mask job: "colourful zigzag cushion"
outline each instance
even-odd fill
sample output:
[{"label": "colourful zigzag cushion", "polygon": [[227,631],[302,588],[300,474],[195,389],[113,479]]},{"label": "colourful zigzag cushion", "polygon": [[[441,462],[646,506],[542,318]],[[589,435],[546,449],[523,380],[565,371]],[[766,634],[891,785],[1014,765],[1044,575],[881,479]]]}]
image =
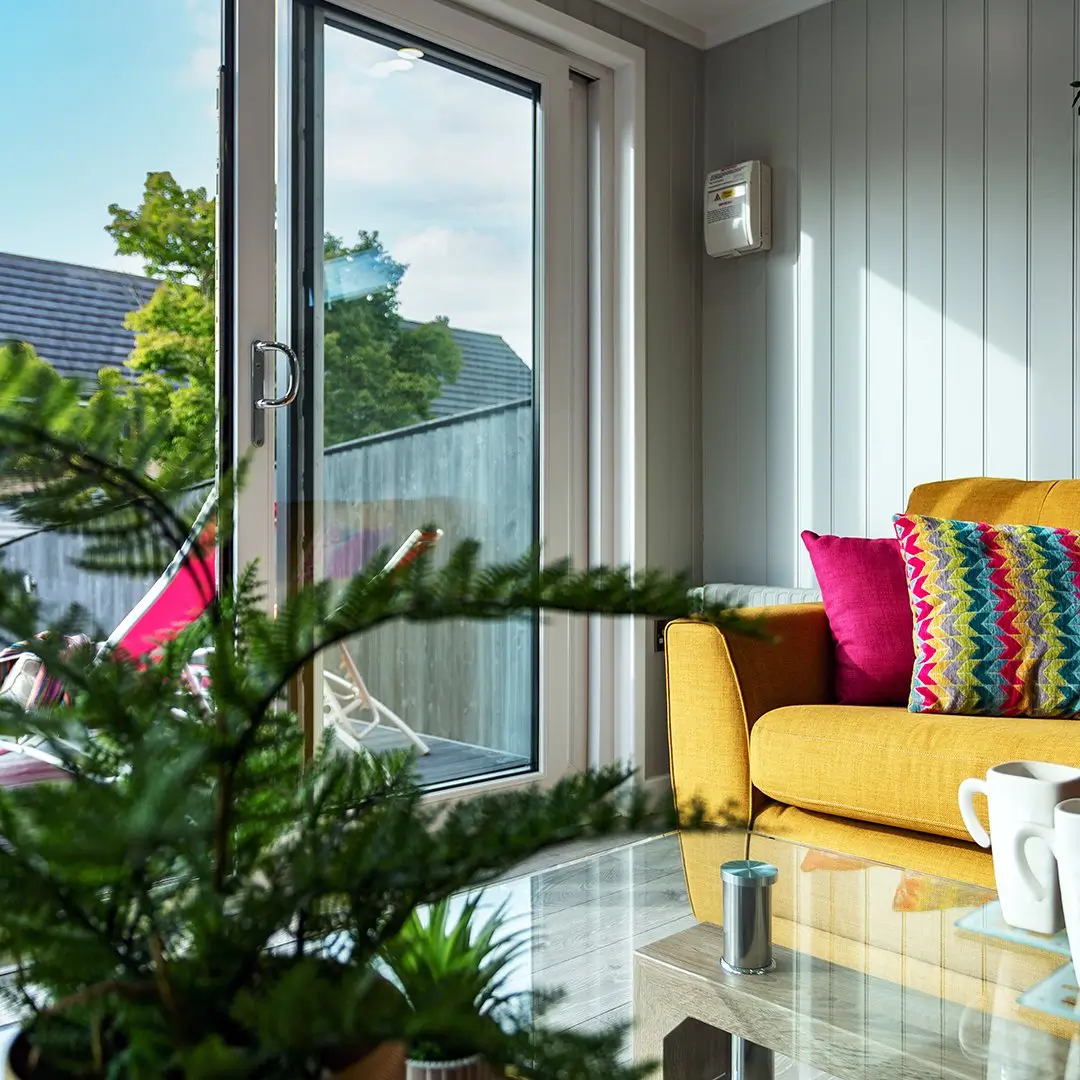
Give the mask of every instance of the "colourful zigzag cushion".
[{"label": "colourful zigzag cushion", "polygon": [[1080,534],[1064,529],[1022,525],[996,525],[901,514],[893,519],[905,562],[914,622],[915,662],[909,704],[910,711],[1014,716],[1069,717],[1080,715]]}]

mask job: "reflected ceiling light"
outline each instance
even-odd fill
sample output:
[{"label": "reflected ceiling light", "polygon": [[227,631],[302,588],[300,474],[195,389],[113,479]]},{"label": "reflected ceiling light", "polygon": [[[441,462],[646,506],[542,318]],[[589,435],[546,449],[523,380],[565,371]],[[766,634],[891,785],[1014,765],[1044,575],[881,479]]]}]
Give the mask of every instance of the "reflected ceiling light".
[{"label": "reflected ceiling light", "polygon": [[424,51],[415,47],[402,47],[397,50],[397,55],[403,59],[410,60],[421,60],[424,56]]},{"label": "reflected ceiling light", "polygon": [[373,77],[382,79],[388,77],[397,71],[408,71],[415,65],[410,61],[398,58],[394,58],[385,61],[381,61],[375,64],[368,70],[368,74]]}]

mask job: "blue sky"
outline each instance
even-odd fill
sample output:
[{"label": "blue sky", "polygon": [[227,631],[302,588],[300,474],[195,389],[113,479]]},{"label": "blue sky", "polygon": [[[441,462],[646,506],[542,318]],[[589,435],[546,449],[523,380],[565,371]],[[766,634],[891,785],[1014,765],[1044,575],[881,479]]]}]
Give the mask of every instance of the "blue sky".
[{"label": "blue sky", "polygon": [[[218,0],[0,0],[0,40],[5,47],[5,93],[0,122],[5,168],[0,171],[0,251],[141,273],[139,260],[119,257],[105,230],[109,203],[137,206],[146,172],[169,169],[184,186],[214,189],[217,137],[214,103],[218,49]],[[327,33],[325,205],[326,228],[348,238],[361,228],[377,229],[392,255],[409,265],[400,292],[402,315],[423,320],[447,314],[455,326],[500,334],[531,364],[531,229],[532,105],[528,100],[431,64],[401,65],[391,49],[332,28]]]},{"label": "blue sky", "polygon": [[132,207],[138,202],[146,171],[169,169],[184,185],[213,187],[217,149],[214,62],[218,49],[215,6],[190,0],[27,0],[6,0],[0,4],[0,42],[4,43],[5,102],[0,110],[0,132],[6,163],[0,174],[0,250],[39,257],[140,272],[139,262],[120,259],[104,229],[110,202]]}]

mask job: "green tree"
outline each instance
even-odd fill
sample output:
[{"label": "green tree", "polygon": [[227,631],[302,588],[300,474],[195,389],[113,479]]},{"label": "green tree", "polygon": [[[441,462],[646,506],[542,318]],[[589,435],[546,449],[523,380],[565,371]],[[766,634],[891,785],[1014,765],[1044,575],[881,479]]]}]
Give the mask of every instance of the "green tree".
[{"label": "green tree", "polygon": [[154,419],[168,419],[169,436],[162,444],[161,453],[172,461],[188,460],[195,450],[213,438],[215,407],[214,293],[215,289],[215,204],[204,188],[184,189],[167,171],[147,174],[142,202],[134,212],[113,204],[108,208],[112,221],[106,227],[120,254],[140,256],[147,274],[162,281],[146,305],[128,315],[125,325],[136,333],[136,345],[126,364],[135,375],[133,382],[114,369],[105,369],[98,375],[102,391],[133,395],[137,387]]},{"label": "green tree", "polygon": [[[168,418],[170,434],[161,451],[174,462],[184,460],[213,437],[215,398],[214,307],[215,287],[215,204],[204,188],[186,189],[167,171],[147,174],[142,203],[133,211],[111,204],[108,230],[120,253],[140,256],[148,275],[162,279],[150,301],[127,317],[126,325],[136,333],[136,345],[127,365],[136,376],[132,381],[116,370],[102,372],[98,379],[105,392],[132,394],[137,388],[154,418]],[[329,234],[325,239],[325,259],[357,258],[374,271],[372,290],[355,297],[332,300],[325,313],[325,377],[324,436],[327,446],[430,418],[430,405],[440,394],[443,383],[457,380],[462,359],[444,319],[405,329],[398,311],[398,287],[407,268],[387,254],[376,233],[361,232],[352,246]]]},{"label": "green tree", "polygon": [[444,318],[406,330],[399,314],[398,288],[407,266],[393,259],[382,246],[377,232],[359,231],[356,243],[348,247],[329,233],[324,240],[325,259],[361,258],[377,288],[356,298],[329,301],[325,312],[324,361],[325,443],[329,445],[393,429],[430,417],[430,404],[440,395],[442,384],[457,381],[462,359]]}]

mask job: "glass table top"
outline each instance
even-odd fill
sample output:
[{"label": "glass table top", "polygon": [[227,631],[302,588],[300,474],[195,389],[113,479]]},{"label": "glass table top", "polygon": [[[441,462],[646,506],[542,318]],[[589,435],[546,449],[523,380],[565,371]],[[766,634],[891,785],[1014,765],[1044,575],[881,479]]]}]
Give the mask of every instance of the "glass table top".
[{"label": "glass table top", "polygon": [[[775,1076],[857,1078],[994,1077],[1080,1080],[1080,1023],[1067,1017],[1075,1005],[1076,988],[1063,941],[1040,940],[1058,951],[992,936],[996,900],[992,891],[757,835],[721,831],[686,838],[687,851],[715,866],[715,889],[720,893],[719,866],[728,859],[751,858],[773,863],[780,871],[772,892],[775,973],[758,976],[725,974],[719,967],[724,932],[717,925],[696,924],[639,947],[634,964],[634,1057],[666,1061],[665,1078],[768,1080]],[[1039,986],[1054,979],[1060,1017],[1032,1007]],[[698,1062],[698,1071],[680,1071],[679,1062]],[[773,1052],[762,1057],[751,1043]]]},{"label": "glass table top", "polygon": [[[1020,998],[1062,969],[1067,956],[993,938],[969,927],[995,898],[993,892],[766,837],[717,830],[684,838],[716,868],[711,877],[719,894],[721,863],[747,857],[772,863],[780,871],[772,889],[775,972],[764,976],[733,976],[721,972],[722,928],[695,920],[686,891],[680,837],[670,835],[597,851],[578,847],[535,862],[485,889],[483,908],[500,908],[527,943],[507,991],[560,990],[565,994],[546,1019],[561,1026],[628,1025],[624,1059],[665,1063],[665,1080],[775,1080],[970,1078],[1080,1080],[1080,1024],[1036,1010]],[[0,1039],[3,1025],[15,1018],[0,1011]]]}]

